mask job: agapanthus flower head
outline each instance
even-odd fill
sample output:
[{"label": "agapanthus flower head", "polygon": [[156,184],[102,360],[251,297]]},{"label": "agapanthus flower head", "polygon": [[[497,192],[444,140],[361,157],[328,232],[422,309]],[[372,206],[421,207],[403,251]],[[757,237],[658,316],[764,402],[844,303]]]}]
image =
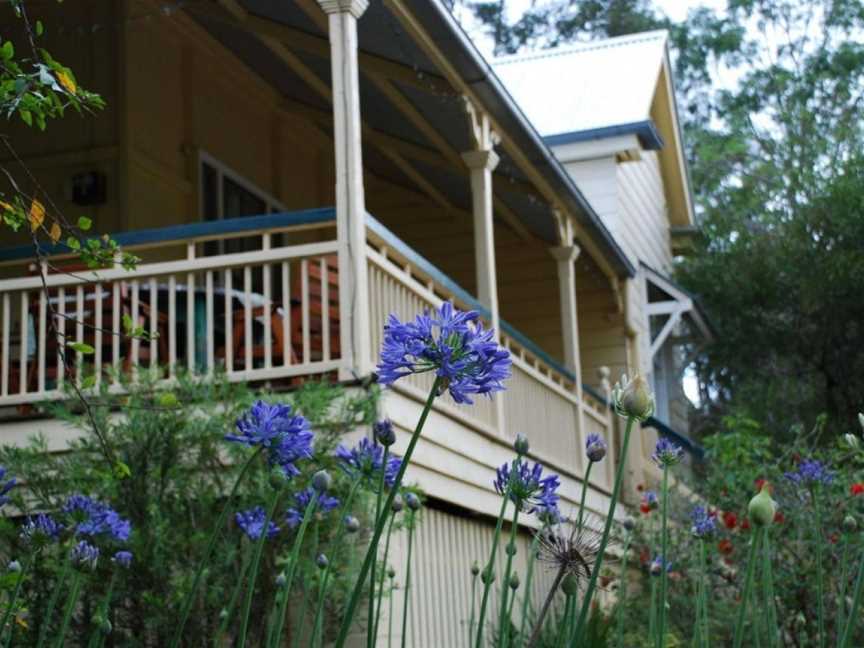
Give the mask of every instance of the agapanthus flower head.
[{"label": "agapanthus flower head", "polygon": [[133,559],[133,555],[130,551],[122,550],[115,553],[112,558],[112,562],[123,568],[128,569],[131,565]]},{"label": "agapanthus flower head", "polygon": [[640,509],[643,514],[647,514],[659,508],[659,500],[655,491],[644,491],[641,500]]},{"label": "agapanthus flower head", "polygon": [[548,510],[553,507],[557,507],[559,497],[557,493],[560,481],[557,475],[552,474],[544,477],[542,467],[538,462],[531,466],[530,462],[519,457],[512,463],[506,463],[497,469],[494,486],[499,495],[507,494],[512,502],[521,510],[527,510],[530,514],[540,509]]},{"label": "agapanthus flower head", "polygon": [[[359,478],[368,480],[374,488],[378,483],[383,463],[383,447],[375,441],[363,437],[355,446],[350,449],[341,444],[336,448],[335,455],[340,461],[339,465],[341,469],[353,479]],[[389,456],[387,463],[384,467],[384,480],[387,487],[392,488],[395,483],[395,479],[401,465],[401,459],[395,456]]]},{"label": "agapanthus flower head", "polygon": [[100,553],[99,548],[83,540],[77,543],[73,548],[71,554],[71,560],[74,565],[83,569],[95,569]]},{"label": "agapanthus flower head", "polygon": [[803,459],[798,465],[796,470],[784,473],[784,477],[797,486],[802,486],[807,488],[818,485],[827,485],[833,482],[834,476],[834,472],[827,468],[821,461],[813,459]]},{"label": "agapanthus flower head", "polygon": [[11,560],[7,566],[7,570],[13,573],[20,573],[22,569],[20,562],[16,560]]},{"label": "agapanthus flower head", "polygon": [[556,573],[562,570],[578,582],[591,578],[599,553],[602,535],[602,526],[594,515],[584,516],[581,525],[569,520],[562,520],[558,525],[538,532],[539,560],[548,564]]},{"label": "agapanthus flower head", "polygon": [[388,419],[384,419],[373,424],[373,434],[375,438],[381,445],[386,447],[394,444],[396,440],[396,436],[392,421]]},{"label": "agapanthus flower head", "polygon": [[239,434],[231,434],[224,436],[227,441],[240,443],[247,446],[261,446],[267,449],[269,464],[279,466],[288,477],[300,474],[295,464],[299,460],[311,458],[313,437],[309,422],[302,416],[293,414],[291,406],[283,404],[269,404],[260,400],[255,402],[248,412],[235,423]]},{"label": "agapanthus flower head", "polygon": [[624,375],[612,390],[611,395],[613,406],[617,414],[625,418],[632,418],[639,421],[644,421],[653,415],[655,406],[653,396],[645,380],[639,374],[632,379]]},{"label": "agapanthus flower head", "polygon": [[106,537],[117,542],[127,542],[131,532],[131,524],[128,520],[121,517],[114,509],[107,505],[80,494],[73,494],[67,500],[62,508],[63,512],[67,514],[74,523],[75,535],[93,538],[100,537]]},{"label": "agapanthus flower head", "polygon": [[[235,513],[235,520],[237,524],[250,540],[256,540],[260,538],[264,528],[265,521],[267,521],[267,515],[263,507],[257,506],[248,510]],[[271,519],[267,526],[267,538],[271,538],[278,534],[279,528]]]},{"label": "agapanthus flower head", "polygon": [[592,462],[599,462],[606,456],[607,450],[607,445],[604,439],[599,434],[591,433],[586,438],[585,444],[587,458]]},{"label": "agapanthus flower head", "polygon": [[861,445],[860,439],[855,435],[851,433],[845,433],[844,436],[844,441],[847,447],[852,450],[856,451],[860,449]]},{"label": "agapanthus flower head", "polygon": [[7,470],[4,466],[0,466],[0,507],[5,506],[10,500],[8,494],[16,484],[16,480],[14,477],[7,479]]},{"label": "agapanthus flower head", "polygon": [[667,560],[661,555],[657,555],[652,561],[649,568],[649,571],[652,576],[659,576],[663,573],[664,569],[667,573],[671,571],[673,563]]},{"label": "agapanthus flower head", "polygon": [[665,437],[661,437],[656,444],[654,452],[651,457],[655,464],[662,468],[666,468],[678,464],[683,456],[683,451],[681,447]]},{"label": "agapanthus flower head", "polygon": [[705,506],[697,505],[691,513],[692,524],[691,533],[698,538],[703,539],[711,535],[716,529],[716,518],[710,514]]},{"label": "agapanthus flower head", "polygon": [[55,521],[49,514],[39,513],[34,516],[29,516],[21,529],[20,534],[21,539],[27,544],[31,544],[38,547],[57,540],[63,529],[63,525]]},{"label": "agapanthus flower head", "polygon": [[380,384],[391,385],[400,378],[417,373],[434,372],[441,382],[441,393],[448,391],[456,403],[472,404],[470,394],[490,394],[504,389],[503,381],[510,376],[511,354],[496,343],[493,330],[483,328],[476,311],[459,311],[449,302],[444,302],[437,311],[418,315],[413,322],[402,322],[391,313],[384,328],[384,338],[377,370]]},{"label": "agapanthus flower head", "polygon": [[[295,505],[287,510],[285,517],[286,524],[291,528],[297,527],[303,520],[304,515],[315,491],[310,487],[295,494],[294,499]],[[320,492],[318,498],[315,510],[317,514],[325,514],[333,510],[339,506],[339,500],[335,497],[329,495],[325,492]]]},{"label": "agapanthus flower head", "polygon": [[557,503],[547,502],[538,502],[534,509],[534,513],[538,520],[545,526],[550,526],[558,524],[562,521],[562,515],[558,506]]}]

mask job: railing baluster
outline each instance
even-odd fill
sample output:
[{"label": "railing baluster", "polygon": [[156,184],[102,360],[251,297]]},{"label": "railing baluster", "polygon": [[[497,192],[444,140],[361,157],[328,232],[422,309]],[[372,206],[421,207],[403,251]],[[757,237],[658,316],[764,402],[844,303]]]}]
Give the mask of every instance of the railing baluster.
[{"label": "railing baluster", "polygon": [[158,325],[158,289],[156,277],[151,277],[149,281],[149,307],[150,311],[149,326],[149,354],[150,358],[149,363],[150,368],[158,367],[159,360],[157,338],[159,334]]},{"label": "railing baluster", "polygon": [[304,258],[301,262],[301,287],[302,321],[302,332],[303,364],[309,364],[311,357],[310,330],[310,308],[308,265],[308,260]]},{"label": "railing baluster", "polygon": [[[83,285],[76,286],[76,340],[79,344],[84,342],[84,294]],[[76,351],[76,362],[75,377],[76,385],[80,388],[82,380],[84,359],[82,353]]]},{"label": "railing baluster", "polygon": [[[264,304],[263,314],[264,318],[263,324],[264,332],[264,367],[268,369],[272,367],[272,329],[271,322],[273,311],[272,303],[271,278],[271,268],[270,264],[264,264],[262,268],[262,273]],[[262,234],[262,249],[267,250],[271,249],[271,237],[269,233]]]},{"label": "railing baluster", "polygon": [[95,302],[94,311],[94,370],[95,386],[101,384],[102,365],[103,317],[103,285],[99,282],[95,283],[94,304]]},{"label": "railing baluster", "polygon": [[329,303],[329,285],[327,259],[322,257],[320,261],[320,269],[322,298],[322,333],[323,337],[322,342],[322,358],[325,362],[331,359],[330,340]]},{"label": "railing baluster", "polygon": [[244,370],[248,372],[253,368],[252,363],[252,354],[253,338],[251,296],[252,279],[250,266],[243,267],[244,287],[244,366]]},{"label": "railing baluster", "polygon": [[212,375],[215,363],[214,344],[214,288],[213,275],[212,271],[208,270],[205,276],[206,308],[206,314],[207,334],[206,338],[207,350],[207,373]]},{"label": "railing baluster", "polygon": [[19,393],[24,394],[27,390],[27,357],[29,334],[29,294],[24,290],[21,294],[20,331],[19,368]]},{"label": "railing baluster", "polygon": [[224,274],[225,306],[225,354],[226,372],[230,374],[233,370],[233,311],[232,307],[233,303],[233,291],[232,287],[233,275],[231,269],[225,269]]},{"label": "railing baluster", "polygon": [[176,374],[177,350],[177,335],[176,292],[177,287],[176,282],[176,278],[173,274],[169,276],[168,290],[169,314],[168,328],[169,332],[169,356],[168,360],[169,368],[169,378],[174,378]]},{"label": "railing baluster", "polygon": [[[38,348],[37,371],[37,391],[41,393],[45,391],[46,359],[46,335],[47,301],[47,296],[45,290],[39,290],[38,333]],[[43,273],[46,272],[43,265]]]},{"label": "railing baluster", "polygon": [[9,293],[2,293],[2,307],[3,311],[2,320],[2,349],[0,349],[0,362],[2,362],[2,367],[0,367],[0,395],[6,396],[9,392],[9,355],[11,331],[10,320],[10,298]]},{"label": "railing baluster", "polygon": [[288,367],[291,363],[292,348],[291,329],[290,321],[291,317],[290,287],[290,272],[289,263],[286,261],[281,263],[282,281],[282,315],[283,337],[283,365]]},{"label": "railing baluster", "polygon": [[112,385],[119,385],[120,361],[120,345],[121,339],[120,318],[122,305],[121,302],[121,282],[114,282],[112,285],[112,368],[113,372],[112,379]]},{"label": "railing baluster", "polygon": [[[186,314],[187,324],[186,328],[187,336],[187,363],[189,372],[194,372],[196,369],[196,351],[195,346],[196,342],[195,329],[196,324],[195,317],[196,296],[195,287],[195,275],[191,272],[187,274],[186,297]],[[194,253],[194,245],[190,248]]]},{"label": "railing baluster", "polygon": [[133,378],[137,378],[140,350],[140,340],[138,336],[135,332],[139,325],[139,284],[138,280],[131,280],[131,312],[132,330],[127,332],[132,335],[131,344],[130,370]]}]

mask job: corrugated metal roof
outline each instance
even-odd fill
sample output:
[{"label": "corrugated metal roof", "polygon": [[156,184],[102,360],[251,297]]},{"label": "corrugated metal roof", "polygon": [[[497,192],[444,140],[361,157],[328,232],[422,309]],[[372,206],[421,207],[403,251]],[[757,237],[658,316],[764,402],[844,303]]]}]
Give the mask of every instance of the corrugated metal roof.
[{"label": "corrugated metal roof", "polygon": [[665,52],[668,35],[664,29],[565,47],[495,59],[492,64],[496,74],[538,131],[543,137],[647,121],[650,117],[650,109]]}]

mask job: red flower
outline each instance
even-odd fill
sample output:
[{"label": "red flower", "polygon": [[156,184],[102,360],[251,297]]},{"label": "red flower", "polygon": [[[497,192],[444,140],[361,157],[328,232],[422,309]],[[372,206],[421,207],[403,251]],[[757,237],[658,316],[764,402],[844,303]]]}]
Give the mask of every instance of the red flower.
[{"label": "red flower", "polygon": [[731,554],[733,550],[733,545],[731,540],[723,538],[718,544],[718,549],[722,554],[727,555]]},{"label": "red flower", "polygon": [[757,493],[760,492],[766,480],[765,479],[760,477],[756,479],[754,483],[755,487]]},{"label": "red flower", "polygon": [[774,522],[778,524],[781,524],[785,522],[785,517],[784,515],[781,511],[777,510],[774,517]]},{"label": "red flower", "polygon": [[737,524],[737,515],[733,512],[725,512],[722,519],[725,526],[730,530],[735,528]]},{"label": "red flower", "polygon": [[860,482],[856,483],[853,483],[850,488],[850,494],[853,496],[861,495],[864,494],[864,483]]},{"label": "red flower", "polygon": [[831,544],[835,544],[839,541],[839,537],[836,533],[832,533],[829,537],[829,541]]},{"label": "red flower", "polygon": [[745,518],[742,523],[741,525],[741,529],[745,531],[750,529],[750,525],[749,521],[750,520]]},{"label": "red flower", "polygon": [[644,514],[648,515],[651,511],[651,509],[647,502],[643,501],[640,505],[640,511]]}]

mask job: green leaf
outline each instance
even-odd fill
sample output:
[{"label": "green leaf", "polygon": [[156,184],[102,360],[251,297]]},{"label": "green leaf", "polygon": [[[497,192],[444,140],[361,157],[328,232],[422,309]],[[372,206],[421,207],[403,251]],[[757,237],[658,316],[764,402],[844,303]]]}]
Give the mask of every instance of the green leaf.
[{"label": "green leaf", "polygon": [[69,248],[73,250],[80,250],[81,246],[80,242],[77,238],[69,237],[66,243]]},{"label": "green leaf", "polygon": [[95,386],[96,382],[96,377],[94,373],[85,377],[82,381],[82,389],[89,389]]},{"label": "green leaf", "polygon": [[114,466],[114,475],[119,479],[124,479],[132,476],[131,470],[127,464],[122,461],[117,460]]},{"label": "green leaf", "polygon": [[79,228],[83,231],[89,231],[92,226],[92,220],[86,216],[82,216],[78,218],[77,224]]},{"label": "green leaf", "polygon": [[129,314],[123,313],[122,320],[123,328],[127,335],[132,334],[134,327],[134,323],[132,318]]},{"label": "green leaf", "polygon": [[42,36],[44,32],[44,28],[43,23],[39,20],[37,20],[35,26],[35,30],[37,37]]},{"label": "green leaf", "polygon": [[86,355],[91,355],[95,353],[95,349],[90,345],[85,343],[79,342],[70,342],[67,346],[78,353]]},{"label": "green leaf", "polygon": [[0,48],[0,57],[4,60],[11,60],[14,56],[14,46],[11,41],[6,41]]},{"label": "green leaf", "polygon": [[32,115],[29,110],[19,110],[19,114],[21,118],[28,126],[32,126]]}]

